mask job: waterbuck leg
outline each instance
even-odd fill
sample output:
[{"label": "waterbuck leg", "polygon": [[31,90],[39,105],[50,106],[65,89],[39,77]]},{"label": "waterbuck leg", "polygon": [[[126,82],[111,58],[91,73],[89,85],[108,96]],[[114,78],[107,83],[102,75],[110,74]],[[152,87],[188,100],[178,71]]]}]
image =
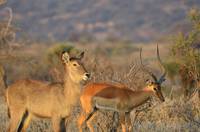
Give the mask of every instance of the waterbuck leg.
[{"label": "waterbuck leg", "polygon": [[20,110],[18,111],[10,111],[11,113],[10,112],[11,116],[10,123],[8,130],[8,132],[15,132],[20,131],[17,129],[19,129],[24,113],[24,112]]},{"label": "waterbuck leg", "polygon": [[67,125],[68,121],[66,118],[62,118],[60,122],[60,126],[61,132],[66,132]]},{"label": "waterbuck leg", "polygon": [[53,117],[52,119],[52,123],[54,132],[61,132],[62,131],[61,126],[62,122],[61,124],[62,120],[60,117]]}]

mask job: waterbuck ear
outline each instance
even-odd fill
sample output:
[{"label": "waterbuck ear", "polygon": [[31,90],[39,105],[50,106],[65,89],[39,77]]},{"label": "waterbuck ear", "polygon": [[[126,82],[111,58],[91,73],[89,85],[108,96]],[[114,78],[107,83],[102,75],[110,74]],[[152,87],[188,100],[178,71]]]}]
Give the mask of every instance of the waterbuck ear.
[{"label": "waterbuck ear", "polygon": [[62,55],[61,59],[63,63],[67,63],[71,60],[70,59],[69,53],[64,51],[63,53],[62,51]]},{"label": "waterbuck ear", "polygon": [[82,52],[76,57],[81,60],[84,56],[84,52]]}]

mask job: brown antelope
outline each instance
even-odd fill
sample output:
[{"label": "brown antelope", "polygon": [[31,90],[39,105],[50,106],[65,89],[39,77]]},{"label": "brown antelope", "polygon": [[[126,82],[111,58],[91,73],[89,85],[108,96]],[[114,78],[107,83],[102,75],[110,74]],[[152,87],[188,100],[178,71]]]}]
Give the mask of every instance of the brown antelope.
[{"label": "brown antelope", "polygon": [[66,128],[63,127],[64,123],[64,119],[70,116],[70,112],[72,108],[77,102],[79,99],[81,89],[81,81],[85,81],[89,78],[90,74],[86,70],[83,65],[81,61],[84,55],[84,51],[77,57],[70,57],[68,53],[64,52],[61,57],[63,62],[65,71],[64,74],[64,83],[46,83],[41,81],[31,80],[20,80],[9,86],[6,92],[6,97],[9,110],[10,118],[9,132],[12,132],[21,130],[25,132],[33,115],[34,116],[47,118],[51,118],[52,122],[53,128],[55,132],[61,131]]},{"label": "brown antelope", "polygon": [[[126,120],[127,122],[129,132],[131,129],[130,123],[131,125],[130,113],[134,108],[141,105],[147,101],[151,96],[157,96],[161,101],[165,101],[163,95],[161,91],[161,85],[165,80],[166,72],[163,66],[164,71],[162,75],[159,80],[154,74],[144,67],[143,63],[142,62],[141,53],[142,51],[140,49],[140,59],[143,70],[149,74],[153,79],[155,81],[149,82],[148,80],[148,83],[143,89],[138,91],[134,91],[122,85],[115,85],[107,83],[91,83],[85,86],[82,93],[81,94],[80,98],[81,104],[83,111],[80,116],[78,120],[78,122],[79,130],[82,131],[82,125],[86,123],[87,127],[89,128],[91,132],[95,132],[91,124],[91,121],[94,117],[95,112],[100,109],[109,110],[119,113],[120,117],[120,121],[122,129],[123,132],[125,132],[127,128],[126,125]],[[160,61],[159,50],[157,46],[157,56],[158,60],[163,67],[161,60]]]}]

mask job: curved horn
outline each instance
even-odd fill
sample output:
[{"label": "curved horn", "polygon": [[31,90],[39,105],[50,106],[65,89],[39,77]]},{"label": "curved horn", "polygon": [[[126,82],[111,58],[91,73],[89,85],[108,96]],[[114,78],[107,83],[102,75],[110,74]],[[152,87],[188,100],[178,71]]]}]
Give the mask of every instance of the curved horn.
[{"label": "curved horn", "polygon": [[142,48],[140,48],[140,62],[143,70],[149,74],[154,80],[156,83],[157,81],[157,79],[155,75],[147,69],[145,67],[143,64],[142,59]]},{"label": "curved horn", "polygon": [[165,79],[166,73],[167,73],[163,63],[160,58],[159,50],[158,43],[157,46],[157,58],[159,63],[163,70],[163,73],[158,81],[160,84],[165,81]]}]

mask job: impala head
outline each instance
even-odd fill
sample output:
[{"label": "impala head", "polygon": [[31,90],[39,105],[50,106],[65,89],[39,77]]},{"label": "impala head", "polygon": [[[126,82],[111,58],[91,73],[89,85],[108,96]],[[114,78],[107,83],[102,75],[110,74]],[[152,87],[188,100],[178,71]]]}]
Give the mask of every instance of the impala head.
[{"label": "impala head", "polygon": [[68,75],[73,81],[78,82],[82,81],[83,80],[85,81],[89,79],[90,75],[86,70],[84,67],[84,66],[81,61],[84,56],[84,52],[80,53],[81,54],[76,57],[70,57],[70,56],[67,52],[63,52],[62,55],[62,62],[63,62],[68,73]]},{"label": "impala head", "polygon": [[156,96],[163,102],[165,101],[164,97],[161,90],[161,84],[165,81],[166,71],[160,58],[158,44],[157,47],[157,57],[158,61],[161,66],[163,70],[163,73],[159,79],[153,74],[154,73],[145,68],[145,66],[144,66],[142,61],[142,57],[141,52],[142,54],[142,49],[140,49],[140,60],[142,67],[143,70],[152,77],[153,81],[149,80],[148,79],[146,83],[147,83],[146,89],[150,91]]},{"label": "impala head", "polygon": [[150,80],[149,79],[146,83],[146,87],[145,88],[146,90],[151,92],[154,96],[157,96],[163,103],[165,100],[161,90],[161,85],[158,83],[154,82]]}]

